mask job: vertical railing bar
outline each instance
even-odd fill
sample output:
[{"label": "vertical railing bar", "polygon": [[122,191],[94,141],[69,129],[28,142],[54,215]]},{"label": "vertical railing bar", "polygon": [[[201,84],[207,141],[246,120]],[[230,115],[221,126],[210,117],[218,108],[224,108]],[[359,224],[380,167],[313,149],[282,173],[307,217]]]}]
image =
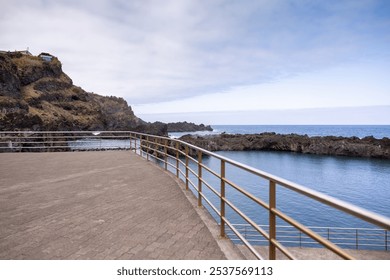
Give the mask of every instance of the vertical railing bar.
[{"label": "vertical railing bar", "polygon": [[133,137],[131,132],[130,134],[130,151],[132,151],[133,140],[132,136]]},{"label": "vertical railing bar", "polygon": [[155,153],[155,157],[156,157],[155,159],[158,163],[158,159],[160,155],[159,151],[160,145],[159,140],[156,136],[155,138],[155,145],[153,153]]},{"label": "vertical railing bar", "polygon": [[186,179],[186,190],[190,189],[189,188],[189,182],[188,180],[189,172],[188,168],[189,160],[188,156],[189,152],[189,148],[186,144],[185,149],[185,155],[186,159],[185,159]]},{"label": "vertical railing bar", "polygon": [[199,150],[198,153],[198,207],[201,207],[202,205],[202,195],[201,197],[202,189],[202,155],[202,151]]},{"label": "vertical railing bar", "polygon": [[176,177],[179,178],[179,172],[180,174],[179,169],[179,142],[176,142]]},{"label": "vertical railing bar", "polygon": [[142,139],[142,135],[139,135],[139,153],[142,158],[141,147]]},{"label": "vertical railing bar", "polygon": [[387,252],[388,248],[388,232],[389,231],[385,230],[385,249]]},{"label": "vertical railing bar", "polygon": [[143,153],[142,148],[143,142],[142,142],[145,137],[145,136],[140,135],[140,139],[139,146],[140,156],[143,157]]},{"label": "vertical railing bar", "polygon": [[356,250],[358,250],[358,245],[359,247],[358,242],[359,242],[358,239],[358,229],[356,229]]},{"label": "vertical railing bar", "polygon": [[141,157],[143,157],[142,149],[143,141],[142,143],[144,136],[140,135],[139,142],[139,152]]},{"label": "vertical railing bar", "polygon": [[273,181],[269,181],[269,260],[276,260],[276,247],[273,243],[272,240],[276,240],[276,215],[271,211],[276,208],[276,183]]},{"label": "vertical railing bar", "polygon": [[225,166],[225,161],[221,159],[221,168],[220,173],[221,171],[221,175],[220,188],[221,186],[220,193],[221,197],[220,202],[220,235],[222,238],[226,237],[225,230],[225,220],[224,222],[225,214],[225,200],[224,202],[225,196],[225,181],[224,181],[226,173]]},{"label": "vertical railing bar", "polygon": [[168,154],[167,156],[168,150],[168,140],[166,139],[165,138],[164,149],[165,165],[165,170],[169,169],[168,168]]},{"label": "vertical railing bar", "polygon": [[146,155],[148,162],[149,160],[149,136],[147,136],[146,139],[146,154],[148,155]]},{"label": "vertical railing bar", "polygon": [[299,247],[302,248],[302,231],[299,230]]},{"label": "vertical railing bar", "polygon": [[143,157],[142,154],[142,137],[144,136],[140,135],[139,138],[139,154],[142,158]]},{"label": "vertical railing bar", "polygon": [[136,136],[135,134],[134,136],[132,132],[132,143],[134,144],[134,151],[136,154],[136,145],[137,147],[136,140]]}]

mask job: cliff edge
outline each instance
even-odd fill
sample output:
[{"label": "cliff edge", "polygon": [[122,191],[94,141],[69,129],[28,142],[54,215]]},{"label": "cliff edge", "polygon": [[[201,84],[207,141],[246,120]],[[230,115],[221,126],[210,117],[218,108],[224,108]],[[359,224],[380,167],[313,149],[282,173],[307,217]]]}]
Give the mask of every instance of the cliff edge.
[{"label": "cliff edge", "polygon": [[80,87],[73,85],[72,81],[62,70],[62,65],[58,58],[48,53],[43,53],[38,56],[34,56],[17,52],[0,52],[0,130],[36,130],[68,130],[72,131],[81,130],[131,130],[162,135],[167,135],[167,125],[163,123],[148,123],[135,116],[132,109],[123,98],[103,96],[85,91]]}]

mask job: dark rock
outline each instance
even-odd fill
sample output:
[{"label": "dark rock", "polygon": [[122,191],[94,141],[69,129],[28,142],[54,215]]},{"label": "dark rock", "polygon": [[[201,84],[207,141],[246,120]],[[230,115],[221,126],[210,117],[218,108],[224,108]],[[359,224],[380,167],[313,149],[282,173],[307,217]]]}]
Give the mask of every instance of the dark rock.
[{"label": "dark rock", "polygon": [[203,124],[198,125],[194,123],[189,122],[191,123],[185,121],[185,122],[168,123],[167,126],[168,132],[186,132],[205,131],[213,131],[213,130],[210,125],[206,126]]},{"label": "dark rock", "polygon": [[166,135],[168,134],[167,129],[167,124],[160,122],[155,122],[153,123],[144,123],[134,128],[133,131],[139,132],[156,135]]},{"label": "dark rock", "polygon": [[21,83],[17,74],[17,66],[13,63],[11,58],[6,55],[0,54],[0,96],[8,96],[14,98],[21,98]]},{"label": "dark rock", "polygon": [[377,139],[373,137],[366,137],[362,139],[355,137],[336,137],[332,136],[320,137],[309,137],[306,135],[301,135],[293,134],[285,135],[273,133],[261,133],[263,134],[240,135],[231,135],[227,134],[215,135],[210,135],[206,137],[186,135],[179,139],[189,143],[211,151],[227,150],[232,151],[257,150],[284,151],[309,154],[334,155],[341,156],[368,157],[390,159],[390,138]]}]

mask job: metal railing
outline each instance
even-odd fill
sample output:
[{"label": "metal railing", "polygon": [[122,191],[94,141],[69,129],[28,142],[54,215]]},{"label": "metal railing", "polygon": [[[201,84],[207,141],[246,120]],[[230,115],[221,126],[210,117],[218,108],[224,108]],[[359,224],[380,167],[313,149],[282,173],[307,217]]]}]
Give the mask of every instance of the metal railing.
[{"label": "metal railing", "polygon": [[95,150],[124,149],[130,149],[129,134],[131,133],[128,131],[48,131],[0,131],[0,152],[27,152],[50,151],[72,151]]},{"label": "metal railing", "polygon": [[[191,188],[197,197],[199,207],[205,207],[216,217],[220,230],[220,237],[230,237],[243,243],[257,259],[265,259],[256,249],[252,235],[260,236],[269,247],[268,254],[268,259],[276,259],[277,249],[290,259],[295,259],[294,255],[288,249],[289,242],[286,242],[287,228],[282,223],[286,224],[297,231],[302,245],[309,245],[315,242],[328,249],[344,259],[354,259],[340,247],[340,242],[334,238],[326,238],[320,229],[306,226],[291,217],[281,210],[283,204],[277,201],[277,189],[287,189],[298,195],[315,201],[377,226],[385,233],[385,243],[388,244],[388,232],[390,228],[390,219],[289,181],[187,143],[180,140],[128,131],[121,131],[87,132],[83,131],[53,132],[38,132],[22,131],[20,132],[0,132],[0,152],[47,151],[69,151],[111,149],[131,149],[137,154],[147,159],[155,161],[184,181],[187,190]],[[267,185],[259,185],[259,188],[267,188],[267,199],[262,199],[257,195],[250,193],[233,179],[229,179],[229,167],[236,167],[247,175],[254,176],[265,181]],[[231,191],[235,191],[268,213],[266,225],[259,225],[250,213],[245,213],[242,207],[237,206],[237,201],[229,197]],[[246,235],[240,226],[231,218],[232,212],[246,222]],[[206,157],[213,158],[219,162],[218,167],[212,168],[203,162]],[[361,234],[357,232],[357,247],[361,247]],[[121,142],[113,145],[113,141]],[[213,200],[212,196],[218,198]]]},{"label": "metal railing", "polygon": [[[184,181],[186,189],[192,188],[197,197],[199,207],[206,206],[219,218],[220,237],[228,237],[227,229],[248,248],[251,253],[258,259],[266,259],[255,248],[250,239],[242,233],[227,215],[227,210],[232,211],[241,218],[259,235],[267,242],[269,247],[268,258],[272,260],[276,259],[276,250],[281,251],[288,259],[296,259],[286,246],[282,244],[283,233],[277,225],[277,220],[281,220],[299,231],[301,236],[305,235],[310,239],[344,259],[355,259],[331,239],[323,236],[311,228],[302,224],[280,210],[276,202],[276,188],[285,188],[295,193],[326,205],[377,226],[387,232],[390,228],[390,219],[303,186],[278,177],[206,150],[179,140],[134,132],[129,134],[131,150],[148,160],[154,160],[162,164],[163,168],[172,172],[179,178]],[[267,202],[252,194],[228,178],[227,174],[226,165],[231,165],[247,173],[252,174],[268,181],[268,198]],[[227,185],[261,207],[268,211],[268,223],[266,227],[259,225],[238,207],[227,196],[226,189]],[[202,163],[205,156],[212,157],[220,161],[219,170],[214,170]],[[218,186],[207,181],[203,175],[204,171],[218,179]],[[212,202],[206,193],[210,193],[218,197],[218,202]]]},{"label": "metal railing", "polygon": [[[343,248],[360,250],[358,249],[374,249],[388,251],[390,247],[390,235],[388,230],[376,228],[354,228],[332,227],[323,227],[309,226],[308,228],[316,232],[333,243]],[[289,247],[317,247],[318,243],[314,241],[299,230],[292,226],[278,225],[276,227],[279,241]],[[268,241],[260,236],[257,231],[252,228],[247,224],[232,224],[251,244],[261,246],[267,245]],[[230,230],[226,235],[234,242],[241,242]],[[268,231],[269,225],[258,225]]]}]

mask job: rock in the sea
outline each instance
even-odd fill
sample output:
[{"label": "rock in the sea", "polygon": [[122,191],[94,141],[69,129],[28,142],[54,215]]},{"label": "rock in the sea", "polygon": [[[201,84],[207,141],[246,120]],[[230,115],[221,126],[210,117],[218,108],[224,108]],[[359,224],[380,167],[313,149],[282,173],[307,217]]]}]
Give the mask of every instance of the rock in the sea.
[{"label": "rock in the sea", "polygon": [[231,151],[257,150],[284,151],[311,154],[329,155],[378,158],[390,159],[390,138],[375,139],[374,137],[366,137],[362,139],[355,137],[337,137],[333,136],[319,137],[310,137],[306,135],[289,134],[287,135],[272,133],[262,133],[260,134],[249,134],[243,135],[237,134],[235,135],[227,134],[203,136],[185,135],[179,139],[184,141],[203,148],[210,151],[218,151],[222,150]]},{"label": "rock in the sea", "polygon": [[205,126],[207,125],[202,124],[198,125],[194,123],[183,121],[185,122],[181,122],[169,123],[167,124],[168,132],[186,132],[205,131],[213,131],[212,127],[209,125]]}]

